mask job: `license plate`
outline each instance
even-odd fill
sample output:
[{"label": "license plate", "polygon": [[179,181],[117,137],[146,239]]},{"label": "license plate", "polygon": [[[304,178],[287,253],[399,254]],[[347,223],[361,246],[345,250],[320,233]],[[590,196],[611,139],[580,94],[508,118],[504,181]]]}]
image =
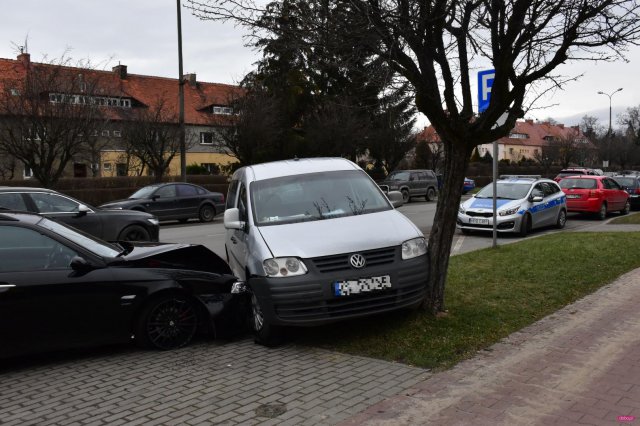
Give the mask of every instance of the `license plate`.
[{"label": "license plate", "polygon": [[567,195],[567,198],[572,199],[577,199],[581,198],[581,196],[577,194],[571,194]]},{"label": "license plate", "polygon": [[366,278],[362,278],[354,280],[335,281],[333,284],[334,296],[347,296],[349,295],[363,293],[391,288],[391,283],[389,274],[384,276]]},{"label": "license plate", "polygon": [[478,218],[470,218],[468,223],[475,224],[487,225],[489,224],[489,220],[488,219]]}]

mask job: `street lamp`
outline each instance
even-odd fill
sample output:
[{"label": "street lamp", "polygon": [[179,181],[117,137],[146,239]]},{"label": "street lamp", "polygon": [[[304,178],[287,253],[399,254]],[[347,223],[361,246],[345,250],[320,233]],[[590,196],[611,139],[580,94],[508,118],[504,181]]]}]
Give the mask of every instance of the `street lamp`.
[{"label": "street lamp", "polygon": [[607,166],[610,159],[610,150],[612,131],[612,98],[615,93],[619,92],[624,89],[623,88],[619,88],[609,94],[601,91],[596,92],[599,94],[608,96],[609,100],[609,124],[608,135],[607,140],[608,138],[607,161]]}]

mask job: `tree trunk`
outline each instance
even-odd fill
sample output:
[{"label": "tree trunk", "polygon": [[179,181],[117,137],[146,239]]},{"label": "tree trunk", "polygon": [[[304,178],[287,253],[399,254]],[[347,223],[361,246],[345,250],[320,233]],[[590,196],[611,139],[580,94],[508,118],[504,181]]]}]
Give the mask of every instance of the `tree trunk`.
[{"label": "tree trunk", "polygon": [[429,238],[429,254],[430,258],[428,288],[427,295],[422,306],[434,314],[445,310],[444,295],[450,253],[456,226],[457,215],[461,198],[465,174],[473,147],[468,147],[463,143],[444,143],[445,149],[443,185],[438,197],[437,207],[433,225]]}]

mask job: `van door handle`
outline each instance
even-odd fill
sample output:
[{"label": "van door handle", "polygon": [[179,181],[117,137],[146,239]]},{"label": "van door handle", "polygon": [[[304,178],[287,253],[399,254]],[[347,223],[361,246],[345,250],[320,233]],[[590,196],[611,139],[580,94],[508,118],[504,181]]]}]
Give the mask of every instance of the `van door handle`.
[{"label": "van door handle", "polygon": [[229,239],[233,242],[232,243],[236,244],[237,243],[237,239],[233,236]]}]

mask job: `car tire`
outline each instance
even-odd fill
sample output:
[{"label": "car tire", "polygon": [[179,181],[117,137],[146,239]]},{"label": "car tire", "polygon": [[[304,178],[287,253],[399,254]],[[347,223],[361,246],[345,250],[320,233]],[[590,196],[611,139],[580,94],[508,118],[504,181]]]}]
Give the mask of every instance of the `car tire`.
[{"label": "car tire", "polygon": [[150,301],[141,311],[137,320],[134,332],[136,343],[143,348],[163,350],[173,350],[187,345],[193,339],[198,327],[198,315],[196,306],[187,296],[179,294],[168,294]]},{"label": "car tire", "polygon": [[263,313],[258,300],[254,293],[251,297],[250,321],[250,325],[254,335],[254,342],[263,346],[272,347],[279,345],[283,342],[283,331],[281,327],[275,326],[267,322],[264,317]]},{"label": "car tire", "polygon": [[130,225],[121,231],[118,237],[118,240],[125,241],[151,241],[150,234],[143,226],[139,225]]},{"label": "car tire", "polygon": [[556,224],[556,228],[561,229],[565,228],[567,217],[567,213],[563,208],[558,214],[558,216]]},{"label": "car tire", "polygon": [[521,221],[521,225],[518,234],[521,237],[526,237],[530,231],[531,221],[529,214],[524,214]]},{"label": "car tire", "polygon": [[627,200],[624,207],[620,212],[621,215],[627,215],[630,211],[630,204],[628,200]]},{"label": "car tire", "polygon": [[599,210],[597,214],[597,218],[600,220],[602,220],[606,219],[607,213],[607,206],[606,202],[603,202],[601,205]]},{"label": "car tire", "polygon": [[428,201],[433,201],[436,195],[436,192],[434,188],[428,188],[428,189],[425,196],[425,200]]},{"label": "car tire", "polygon": [[409,191],[406,189],[402,189],[401,191],[403,198],[403,202],[406,203],[410,202],[411,196],[410,198]]},{"label": "car tire", "polygon": [[200,207],[199,214],[199,220],[202,222],[211,222],[214,218],[216,214],[215,209],[214,207],[208,204],[207,204]]}]

